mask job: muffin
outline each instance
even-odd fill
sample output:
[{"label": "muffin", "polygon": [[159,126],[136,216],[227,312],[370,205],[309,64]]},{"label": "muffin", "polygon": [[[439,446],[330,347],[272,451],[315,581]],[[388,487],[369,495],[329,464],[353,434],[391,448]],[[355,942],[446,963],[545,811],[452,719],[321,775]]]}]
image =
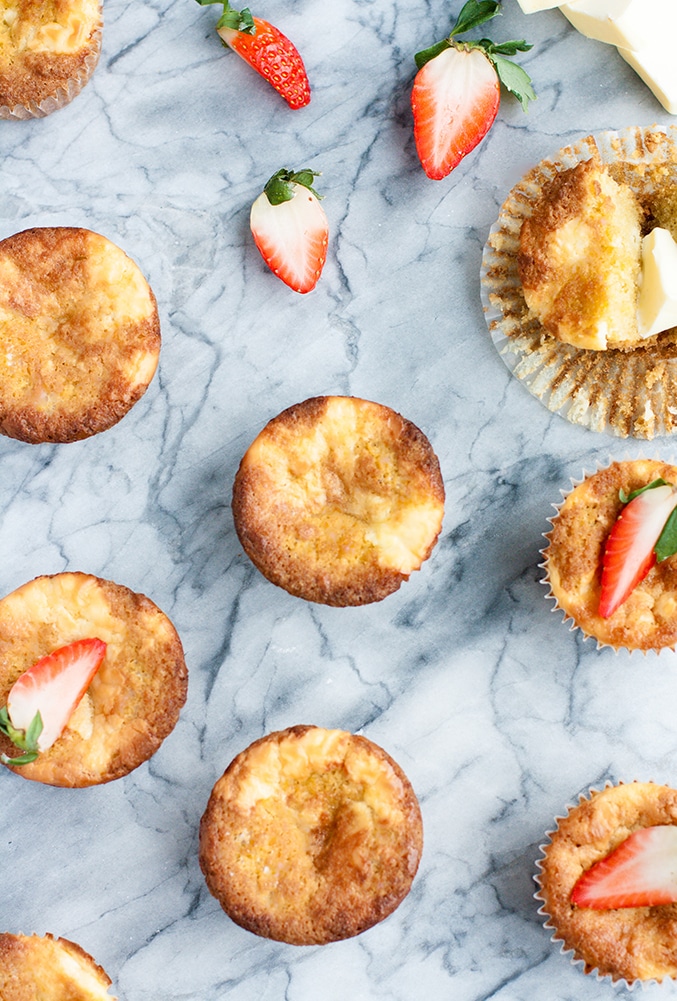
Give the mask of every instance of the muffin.
[{"label": "muffin", "polygon": [[427,438],[416,426],[386,406],[353,397],[314,397],[284,411],[268,423],[245,453],[234,481],[232,507],[236,531],[245,552],[264,576],[293,595],[315,602],[338,606],[360,605],[381,600],[396,590],[429,557],[441,529],[444,509],[444,488],[438,461]]},{"label": "muffin", "polygon": [[102,31],[102,4],[96,0],[0,0],[0,119],[25,119],[44,116],[69,103],[89,80],[100,55]]},{"label": "muffin", "polygon": [[604,554],[610,534],[625,505],[624,498],[659,479],[669,484],[677,484],[677,467],[658,460],[641,459],[614,463],[585,478],[569,492],[551,520],[552,528],[546,535],[549,544],[543,551],[546,582],[557,605],[587,637],[594,637],[599,644],[632,650],[674,648],[677,638],[677,557],[671,556],[655,564],[614,612],[607,616],[605,607],[601,604]]},{"label": "muffin", "polygon": [[557,829],[549,834],[550,842],[542,847],[543,858],[537,863],[540,871],[536,878],[540,888],[535,897],[543,903],[540,911],[547,919],[545,927],[554,930],[553,941],[562,942],[562,951],[573,951],[573,960],[582,961],[586,973],[595,972],[614,981],[625,980],[630,986],[636,981],[661,980],[677,976],[677,956],[675,950],[675,936],[677,932],[677,903],[649,906],[595,907],[575,904],[572,900],[578,880],[596,863],[604,859],[635,832],[643,829],[677,824],[677,791],[659,784],[634,782],[591,791],[588,798],[581,797],[578,805],[570,808],[566,817],[557,819]]},{"label": "muffin", "polygon": [[0,241],[0,343],[0,433],[29,443],[75,441],[108,429],[121,419],[146,390],[156,370],[160,348],[160,328],[156,300],[140,269],[120,248],[101,235],[85,229],[69,227],[48,227],[25,230]]},{"label": "muffin", "polygon": [[652,126],[590,135],[536,165],[512,188],[489,235],[482,262],[482,301],[493,342],[509,369],[543,405],[576,424],[622,437],[650,438],[677,431],[677,329],[669,327],[661,333],[645,322],[644,308],[638,321],[643,272],[643,240],[657,228],[677,237],[677,148],[675,127]]},{"label": "muffin", "polygon": [[608,347],[632,347],[641,340],[637,327],[638,292],[641,273],[641,231],[643,212],[631,188],[614,180],[606,166],[593,157],[557,174],[545,187],[531,214],[521,225],[518,267],[526,304],[548,332],[560,340],[580,348],[602,350]]},{"label": "muffin", "polygon": [[233,921],[258,935],[296,945],[323,944],[357,935],[390,915],[409,892],[422,852],[422,824],[417,799],[404,773],[385,751],[364,737],[312,726],[297,726],[262,737],[238,755],[215,785],[200,826],[200,864],[210,890]]},{"label": "muffin", "polygon": [[0,997],[5,1001],[99,1001],[116,1001],[108,990],[112,982],[103,969],[78,945],[65,939],[46,936],[0,933]]},{"label": "muffin", "polygon": [[[123,586],[83,573],[65,573],[35,578],[0,600],[0,706],[6,706],[8,693],[17,679],[43,657],[81,639],[97,638],[106,644],[104,659],[61,736],[32,763],[6,766],[25,778],[56,786],[81,787],[104,783],[128,774],[152,755],[175,726],[187,693],[187,673],[181,642],[171,621],[150,599]],[[0,734],[0,751],[10,758],[16,756],[17,748]]]}]

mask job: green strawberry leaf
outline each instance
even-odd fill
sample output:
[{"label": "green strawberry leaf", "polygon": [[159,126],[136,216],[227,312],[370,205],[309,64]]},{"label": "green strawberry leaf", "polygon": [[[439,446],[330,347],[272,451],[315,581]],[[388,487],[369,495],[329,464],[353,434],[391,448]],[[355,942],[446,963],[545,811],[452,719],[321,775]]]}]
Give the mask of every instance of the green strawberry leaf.
[{"label": "green strawberry leaf", "polygon": [[529,102],[536,99],[536,95],[533,89],[531,79],[522,67],[501,55],[495,54],[488,54],[496,69],[499,79],[506,89],[515,95],[526,112]]},{"label": "green strawberry leaf", "polygon": [[661,562],[667,558],[677,553],[677,509],[673,509],[654,548],[657,558],[657,562]]},{"label": "green strawberry leaf", "polygon": [[658,478],[646,485],[633,491],[627,495],[623,489],[619,489],[619,498],[623,504],[627,504],[636,497],[648,490],[665,485],[671,485],[661,478]]},{"label": "green strawberry leaf", "polygon": [[450,35],[462,34],[486,22],[501,13],[501,4],[496,0],[468,0],[462,8],[452,29]]},{"label": "green strawberry leaf", "polygon": [[489,53],[496,53],[508,56],[513,56],[519,51],[530,51],[534,46],[524,40],[510,40],[499,43],[494,43],[488,39],[481,39],[479,43]]},{"label": "green strawberry leaf", "polygon": [[417,68],[420,69],[428,62],[437,56],[446,49],[452,47],[448,39],[445,39],[427,48],[416,53],[414,57]]},{"label": "green strawberry leaf", "polygon": [[322,198],[312,186],[315,177],[320,176],[318,172],[306,169],[295,172],[283,167],[271,177],[264,187],[264,191],[272,205],[277,205],[290,200],[294,197],[293,184],[302,185],[312,192],[318,199]]},{"label": "green strawberry leaf", "polygon": [[500,2],[496,0],[468,0],[461,10],[455,23],[448,37],[415,54],[414,58],[418,69],[419,69],[446,49],[452,46],[452,40],[455,35],[464,33],[484,23],[500,13]]},{"label": "green strawberry leaf", "polygon": [[16,765],[22,765],[35,761],[39,754],[37,741],[43,729],[43,723],[41,715],[38,711],[26,731],[15,728],[12,724],[6,706],[0,709],[0,732],[6,735],[20,750],[25,751],[22,755],[11,758],[4,754],[0,754],[0,761],[5,764]]},{"label": "green strawberry leaf", "polygon": [[240,12],[232,8],[227,0],[196,0],[201,5],[221,4],[223,7],[223,12],[219,20],[216,25],[216,30],[223,28],[229,28],[249,34],[255,34],[255,27],[251,13],[248,8],[243,8]]},{"label": "green strawberry leaf", "polygon": [[215,26],[217,31],[221,28],[230,28],[248,34],[255,35],[256,31],[255,25],[249,8],[244,8],[240,11],[233,10],[228,4],[224,4],[224,12]]}]

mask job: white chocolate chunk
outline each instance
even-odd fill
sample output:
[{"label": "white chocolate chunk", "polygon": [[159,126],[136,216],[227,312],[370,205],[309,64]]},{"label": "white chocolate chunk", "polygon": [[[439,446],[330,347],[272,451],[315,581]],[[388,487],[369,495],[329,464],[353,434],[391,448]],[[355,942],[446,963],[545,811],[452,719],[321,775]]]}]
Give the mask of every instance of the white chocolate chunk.
[{"label": "white chocolate chunk", "polygon": [[642,277],[638,305],[638,328],[641,336],[648,337],[677,326],[677,245],[669,231],[661,228],[654,228],[642,241]]},{"label": "white chocolate chunk", "polygon": [[674,30],[677,25],[677,3],[673,0],[573,0],[560,6],[561,11],[577,30],[589,38],[635,51],[648,45],[656,34],[659,23],[661,32]]},{"label": "white chocolate chunk", "polygon": [[[651,90],[662,105],[671,114],[677,114],[677,63],[672,33],[662,34],[642,49],[635,51],[618,46],[618,51],[625,61],[632,67]],[[677,12],[677,0],[669,0],[674,4]]]},{"label": "white chocolate chunk", "polygon": [[559,0],[517,0],[524,13],[528,14],[547,9],[551,9],[558,6]]}]

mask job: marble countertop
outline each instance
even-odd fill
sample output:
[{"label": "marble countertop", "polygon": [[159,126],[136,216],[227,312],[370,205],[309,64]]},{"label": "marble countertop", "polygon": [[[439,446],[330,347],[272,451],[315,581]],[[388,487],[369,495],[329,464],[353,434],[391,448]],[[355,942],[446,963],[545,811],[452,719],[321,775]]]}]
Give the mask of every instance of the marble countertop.
[{"label": "marble countertop", "polygon": [[[183,0],[106,0],[103,55],[93,79],[71,105],[41,121],[1,122],[0,238],[34,225],[82,225],[110,237],[141,265],[158,298],[163,334],[160,368],[146,395],[116,427],[84,442],[53,447],[0,439],[0,592],[4,595],[36,575],[67,570],[88,571],[146,593],[172,617],[184,644],[190,675],[189,697],[176,729],[153,758],[123,780],[86,790],[51,789],[3,771],[2,931],[51,932],[77,941],[106,968],[122,1001],[273,1001],[550,999],[627,997],[627,991],[586,977],[550,941],[533,900],[535,861],[552,821],[581,793],[608,780],[677,782],[677,654],[644,657],[597,650],[552,613],[538,567],[548,517],[572,479],[614,457],[675,455],[673,442],[620,440],[577,427],[550,413],[512,377],[488,337],[478,289],[482,248],[507,191],[527,168],[572,140],[594,131],[674,121],[614,49],[585,39],[555,10],[526,17],[512,0],[487,32],[497,38],[527,37],[535,46],[520,58],[539,93],[527,114],[507,95],[486,140],[444,182],[427,180],[416,159],[409,106],[414,52],[449,32],[448,3],[387,0],[268,0],[256,9],[292,37],[304,56],[314,93],[310,107],[292,112],[270,88],[221,45],[213,30],[219,9]],[[386,749],[406,771],[420,799],[425,829],[424,856],[410,895],[390,918],[355,939],[323,947],[299,948],[262,940],[232,924],[206,889],[197,861],[197,827],[213,784],[236,753],[263,734],[300,722],[360,731]],[[444,530],[432,558],[398,592],[377,605],[340,610],[306,603],[269,584],[243,555],[233,528],[229,497],[242,452],[267,420],[292,403],[325,393],[351,394],[390,405],[425,430],[439,456],[447,494]],[[317,169],[331,230],[327,267],[315,292],[299,297],[268,272],[249,237],[248,208],[270,175],[281,166]],[[646,989],[649,997],[677,997],[677,983]]]}]

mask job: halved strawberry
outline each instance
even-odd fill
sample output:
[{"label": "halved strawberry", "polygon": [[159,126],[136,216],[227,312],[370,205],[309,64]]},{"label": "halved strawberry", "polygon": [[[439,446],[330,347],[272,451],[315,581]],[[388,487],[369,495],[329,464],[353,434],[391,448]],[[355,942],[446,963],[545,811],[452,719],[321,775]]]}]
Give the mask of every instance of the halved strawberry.
[{"label": "halved strawberry", "polygon": [[532,48],[522,39],[497,44],[485,38],[475,42],[458,42],[454,36],[465,32],[500,14],[500,3],[496,0],[469,0],[462,9],[449,36],[431,47],[416,54],[415,59],[419,70],[415,78],[411,98],[416,149],[425,173],[432,179],[442,179],[482,140],[495,120],[500,102],[500,83],[517,96],[526,111],[529,101],[536,98],[529,78],[525,71],[505,57]]},{"label": "halved strawberry", "polygon": [[613,851],[590,868],[580,877],[571,894],[571,900],[576,906],[597,909],[606,909],[657,906],[677,902],[677,827],[668,825],[645,828],[635,831]]},{"label": "halved strawberry", "polygon": [[222,3],[224,11],[215,28],[224,44],[233,50],[275,88],[293,110],[307,105],[311,98],[310,86],[302,58],[293,43],[278,29],[267,21],[251,15],[248,8],[238,11],[233,9],[227,0],[196,0],[202,5]]},{"label": "halved strawberry", "polygon": [[[0,729],[19,747],[33,756],[28,760],[34,760],[38,753],[47,750],[60,736],[85,693],[105,656],[106,644],[98,638],[89,638],[76,641],[45,656],[20,676],[9,691],[6,708],[0,716]],[[26,763],[15,759],[3,759],[7,763]]]},{"label": "halved strawberry", "polygon": [[319,278],[326,259],[329,232],[328,221],[312,183],[317,174],[309,169],[296,172],[283,168],[271,177],[251,207],[250,226],[256,245],[270,269],[291,288],[300,293],[307,293],[314,288]]},{"label": "halved strawberry", "polygon": [[447,49],[425,64],[415,77],[411,100],[414,119],[414,135],[418,156],[428,177],[438,180],[446,177],[465,155],[475,148],[488,131],[496,117],[500,101],[500,87],[498,77],[492,64],[478,48],[470,49],[454,46]]},{"label": "halved strawberry", "polygon": [[599,613],[601,617],[608,618],[625,602],[633,590],[647,575],[658,559],[655,548],[672,512],[677,506],[677,488],[660,481],[659,485],[644,489],[631,499],[622,510],[610,533],[605,546],[603,557]]}]

